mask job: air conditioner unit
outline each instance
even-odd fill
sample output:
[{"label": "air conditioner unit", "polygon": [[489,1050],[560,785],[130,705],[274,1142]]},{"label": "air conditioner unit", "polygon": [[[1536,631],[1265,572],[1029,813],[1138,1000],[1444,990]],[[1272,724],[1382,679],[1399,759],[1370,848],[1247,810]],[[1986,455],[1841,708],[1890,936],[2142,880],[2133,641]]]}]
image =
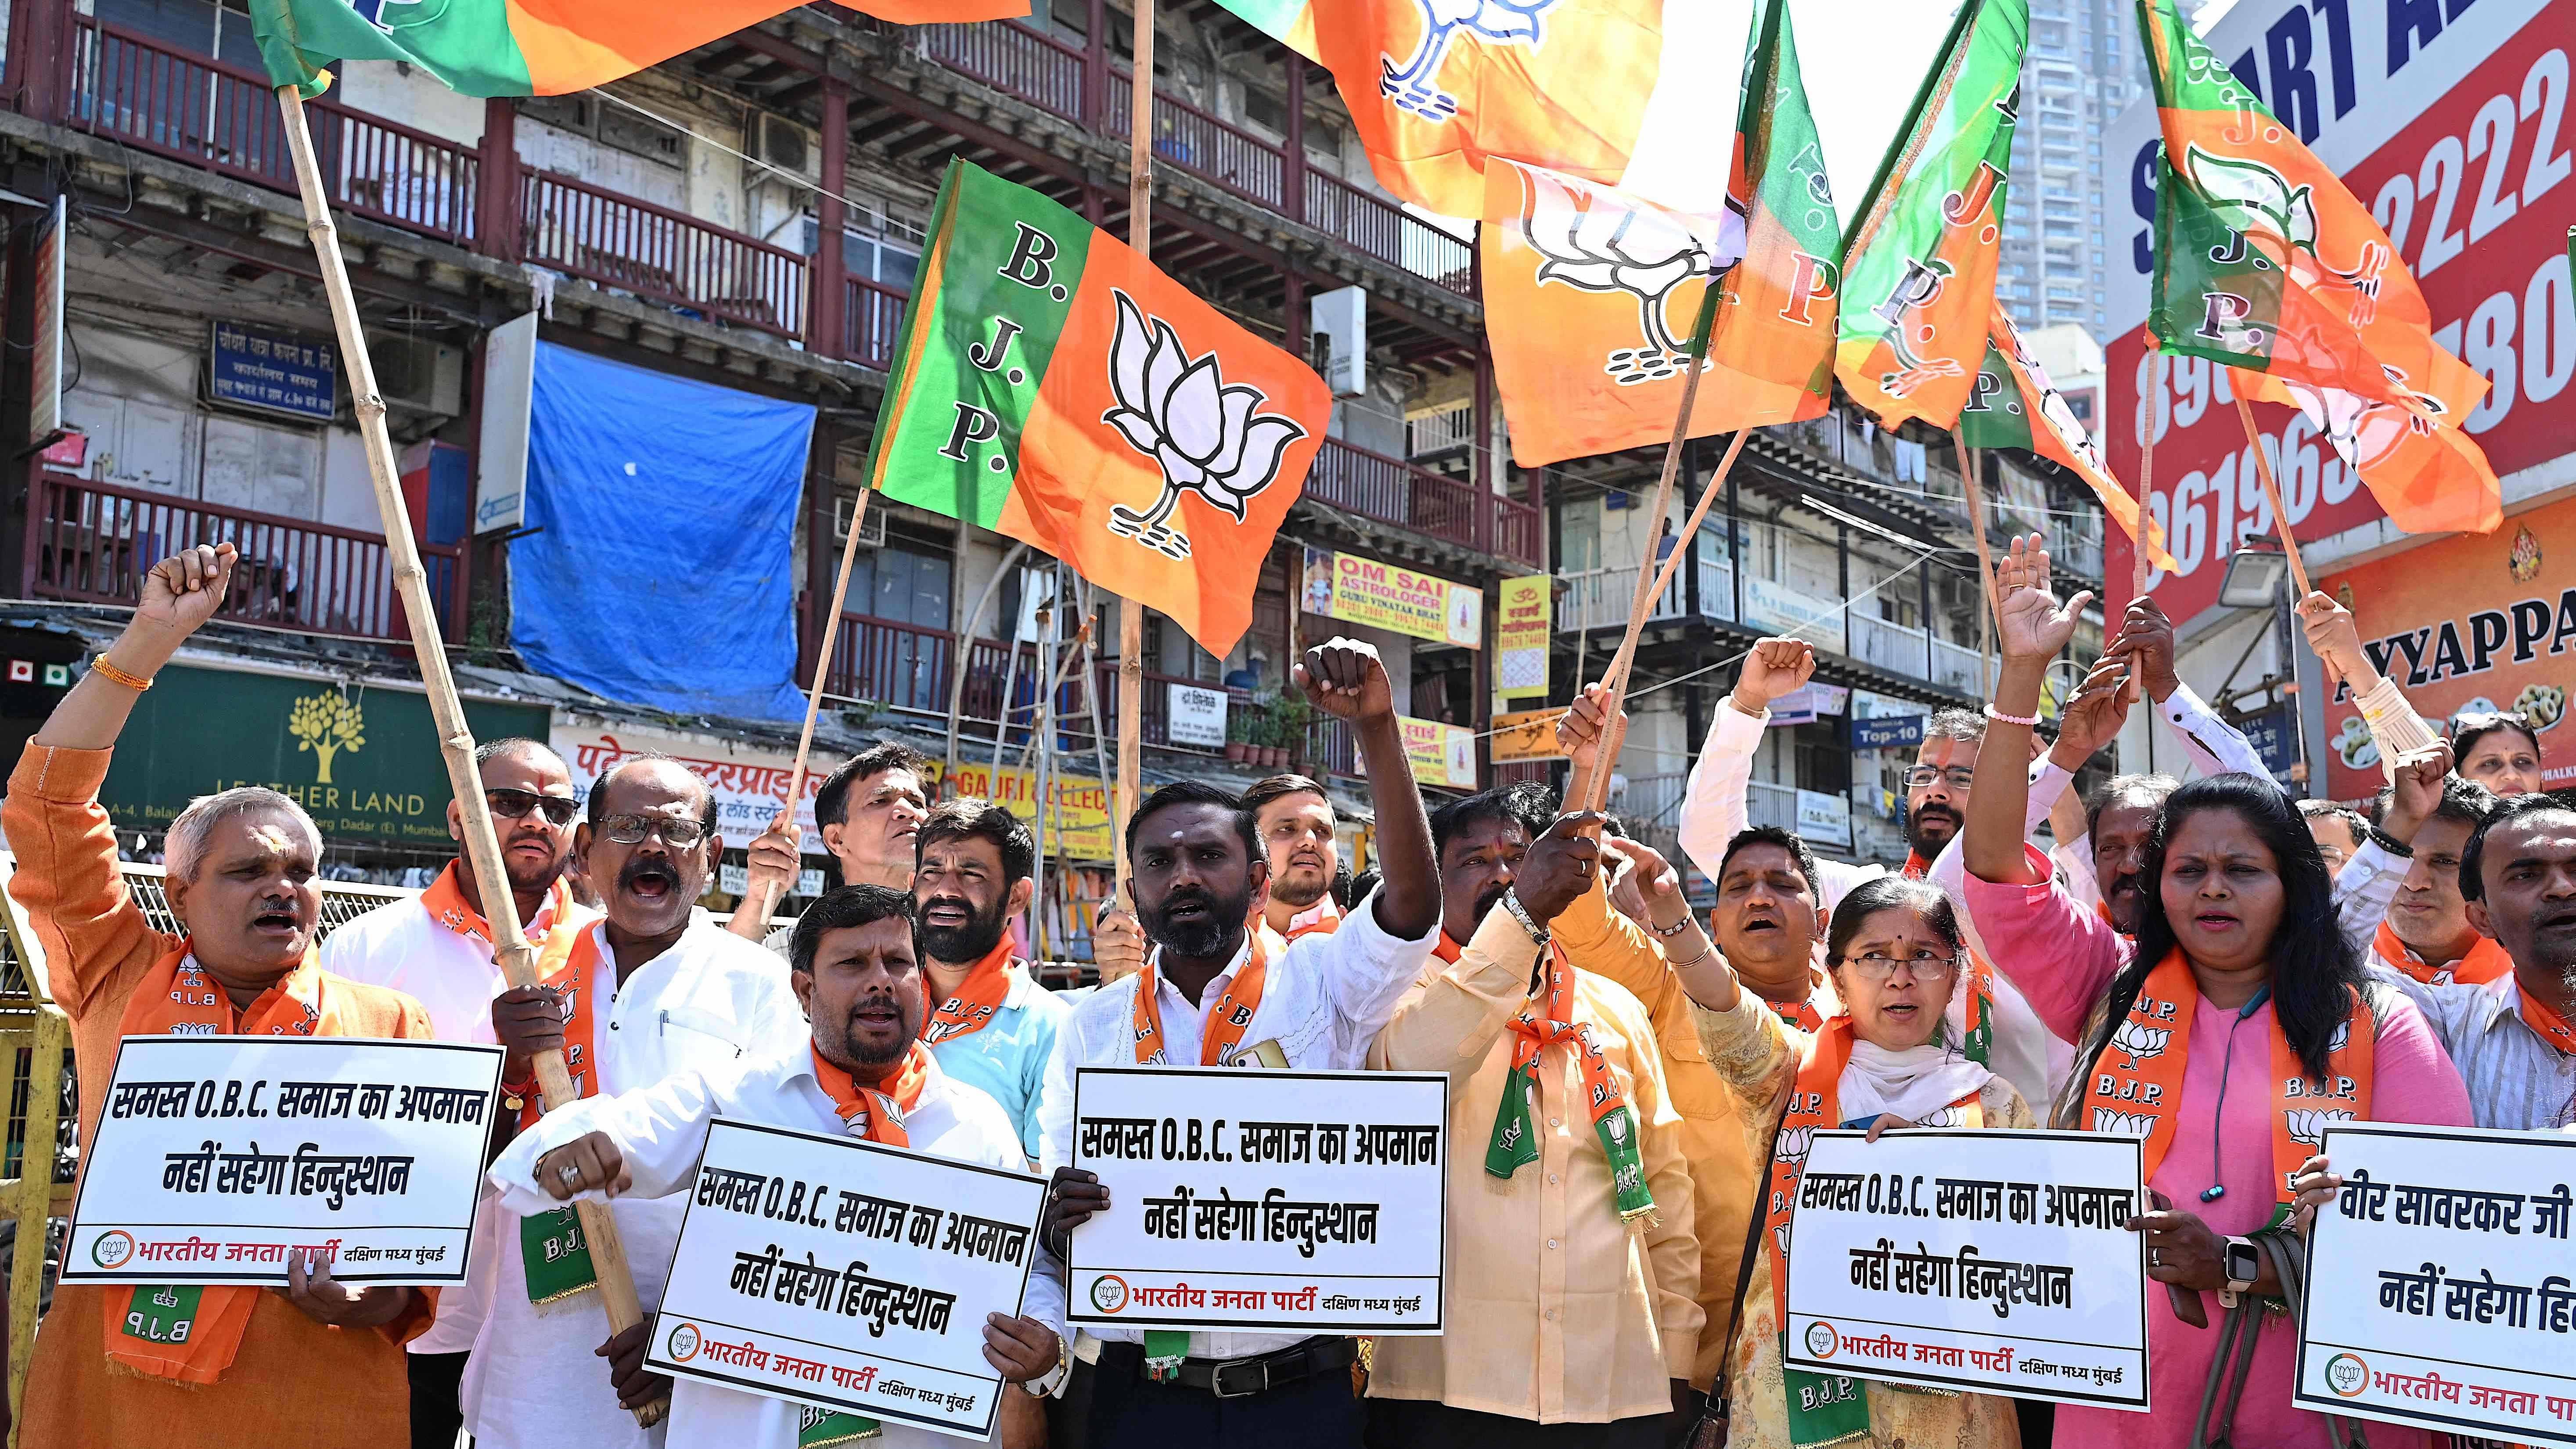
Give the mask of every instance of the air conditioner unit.
[{"label": "air conditioner unit", "polygon": [[761,117],[758,151],[761,159],[778,168],[801,175],[815,175],[816,148],[812,136],[802,127],[783,117],[765,114]]},{"label": "air conditioner unit", "polygon": [[460,347],[402,334],[382,334],[369,337],[369,347],[380,391],[391,408],[446,417],[462,416],[465,410],[463,396],[464,351]]},{"label": "air conditioner unit", "polygon": [[[852,513],[860,495],[841,493],[835,495],[834,512],[834,539],[835,543],[848,541]],[[881,508],[870,510],[861,525],[858,545],[865,548],[881,548],[885,539],[885,514]]]}]

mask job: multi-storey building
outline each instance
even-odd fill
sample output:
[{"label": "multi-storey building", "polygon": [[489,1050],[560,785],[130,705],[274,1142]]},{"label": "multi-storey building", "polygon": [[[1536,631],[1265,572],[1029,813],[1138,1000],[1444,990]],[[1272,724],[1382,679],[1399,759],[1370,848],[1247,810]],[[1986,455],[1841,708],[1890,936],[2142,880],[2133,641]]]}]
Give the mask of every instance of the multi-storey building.
[{"label": "multi-storey building", "polygon": [[2132,6],[2125,0],[2030,0],[2030,30],[2012,158],[2009,198],[1998,292],[2007,308],[2026,330],[2072,321],[2087,328],[2097,339],[2105,335],[2106,207],[2124,197],[2129,178],[2105,158],[2101,137],[2104,124],[2135,98],[2141,83]]}]

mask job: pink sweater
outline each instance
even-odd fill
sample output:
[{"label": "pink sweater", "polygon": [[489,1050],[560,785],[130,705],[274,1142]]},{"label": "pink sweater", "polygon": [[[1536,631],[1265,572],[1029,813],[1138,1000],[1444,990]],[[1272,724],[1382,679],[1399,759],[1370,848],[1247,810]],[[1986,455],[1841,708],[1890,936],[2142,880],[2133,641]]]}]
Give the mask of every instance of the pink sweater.
[{"label": "pink sweater", "polygon": [[[2244,1020],[2203,1000],[2195,1013],[2175,1138],[2150,1185],[2223,1236],[2247,1234],[2265,1224],[2273,1208],[2270,1040],[2275,1021],[2269,1001]],[[1964,900],[1998,970],[2006,972],[2051,1030],[2079,1043],[2089,1013],[2134,952],[2134,944],[2056,885],[1999,885],[1968,875]],[[2214,1292],[2203,1297],[2212,1328],[2197,1330],[2174,1317],[2166,1295],[2149,1284],[2151,1413],[2143,1415],[2063,1405],[2058,1409],[2058,1442],[2110,1449],[2187,1449],[2223,1316]],[[2372,1119],[2434,1125],[2471,1126],[2467,1091],[2421,1012],[2400,997],[2379,1016],[2371,1089]],[[2233,1442],[2242,1449],[2328,1449],[2325,1418],[2291,1406],[2296,1337],[2288,1318],[2266,1320],[2235,1420]],[[2372,1422],[2368,1430],[2374,1449],[2421,1449],[2432,1441],[2425,1431]],[[2226,1190],[2215,1203],[2199,1200],[2213,1182]],[[2222,1071],[2230,1084],[2216,1130]]]}]

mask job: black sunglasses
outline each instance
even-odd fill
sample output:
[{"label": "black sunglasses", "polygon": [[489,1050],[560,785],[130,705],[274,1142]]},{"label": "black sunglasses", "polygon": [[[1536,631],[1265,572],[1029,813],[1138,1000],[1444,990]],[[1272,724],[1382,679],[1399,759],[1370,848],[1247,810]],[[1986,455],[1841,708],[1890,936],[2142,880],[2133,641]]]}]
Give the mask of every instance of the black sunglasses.
[{"label": "black sunglasses", "polygon": [[516,789],[486,789],[487,806],[496,817],[513,820],[523,818],[533,810],[541,811],[548,823],[560,827],[570,823],[579,807],[574,798],[563,796],[543,795]]}]

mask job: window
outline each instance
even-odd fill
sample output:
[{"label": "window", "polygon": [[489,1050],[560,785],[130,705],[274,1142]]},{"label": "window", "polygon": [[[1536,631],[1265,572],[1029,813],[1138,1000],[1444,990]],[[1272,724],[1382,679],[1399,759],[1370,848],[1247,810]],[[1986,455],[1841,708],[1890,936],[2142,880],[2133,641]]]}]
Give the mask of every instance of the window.
[{"label": "window", "polygon": [[[848,277],[870,281],[909,295],[920,261],[919,247],[908,241],[889,240],[845,229],[843,235],[843,261]],[[803,219],[801,251],[810,256],[817,251],[818,220],[810,213]]]},{"label": "window", "polygon": [[863,611],[874,617],[926,629],[949,629],[952,560],[948,557],[891,545],[872,552],[861,550],[853,560],[852,593]]},{"label": "window", "polygon": [[[100,20],[130,29],[196,56],[217,58],[256,70],[263,66],[243,0],[226,0],[219,15],[217,6],[205,0],[99,0],[95,12]],[[151,67],[151,62],[129,53],[123,64]]]}]

